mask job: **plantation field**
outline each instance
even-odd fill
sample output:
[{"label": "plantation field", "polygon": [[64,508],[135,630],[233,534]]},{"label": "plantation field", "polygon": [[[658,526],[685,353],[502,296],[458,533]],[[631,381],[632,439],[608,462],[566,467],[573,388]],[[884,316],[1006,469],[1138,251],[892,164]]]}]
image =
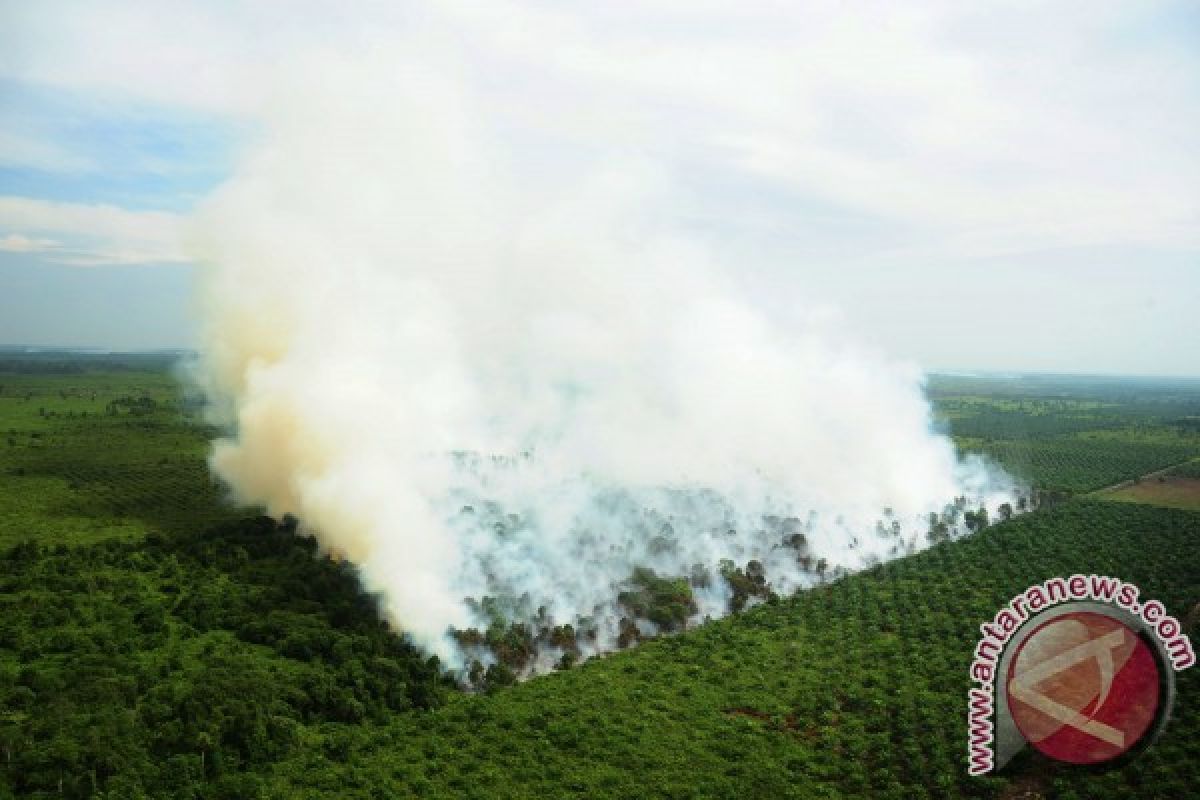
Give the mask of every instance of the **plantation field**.
[{"label": "plantation field", "polygon": [[1133,434],[1119,438],[1063,438],[1028,442],[1010,441],[989,444],[981,448],[983,453],[994,459],[1015,475],[1026,478],[1039,488],[1071,494],[1095,490],[1181,462],[1195,455],[1197,446],[1190,441],[1183,443],[1165,443],[1145,440]]},{"label": "plantation field", "polygon": [[[1004,796],[1011,778],[968,779],[964,766],[966,669],[982,622],[1019,590],[1048,576],[1078,571],[1122,575],[1181,615],[1200,598],[1200,564],[1194,544],[1200,533],[1200,515],[1146,507],[1076,500],[816,590],[562,673],[540,678],[489,697],[455,697],[434,713],[404,717],[379,731],[355,731],[346,760],[312,752],[274,770],[268,785],[283,794],[299,793],[296,776],[320,776],[320,781],[298,781],[311,796],[331,796],[341,788],[430,797],[891,797]],[[1170,730],[1148,755],[1124,768],[1100,775],[1055,768],[1026,753],[1017,769],[1033,770],[1037,789],[1055,797],[1185,796],[1200,778],[1200,672],[1180,675],[1180,702]]]},{"label": "plantation field", "polygon": [[1045,493],[1058,497],[1098,490],[1200,456],[1200,381],[1180,379],[1085,378],[1069,376],[979,377],[932,376],[928,388],[939,423],[963,449],[983,453]]},{"label": "plantation field", "polygon": [[[313,556],[310,542],[251,519],[206,534],[56,549],[14,548],[2,563],[0,689],[5,711],[0,743],[10,755],[0,774],[16,793],[52,797],[85,797],[104,787],[111,796],[292,797],[1000,797],[1012,778],[968,779],[964,767],[966,669],[979,628],[1009,596],[1049,575],[1096,571],[1132,580],[1182,618],[1198,597],[1200,514],[1080,498],[807,593],[490,694],[464,695],[383,627],[345,569]],[[1180,675],[1177,714],[1163,739],[1146,756],[1119,770],[1101,774],[1055,768],[1026,753],[1019,765],[1049,797],[1184,796],[1200,775],[1200,683],[1194,670]]]},{"label": "plantation field", "polygon": [[0,548],[33,536],[42,544],[94,542],[114,537],[139,537],[150,531],[192,531],[231,516],[221,503],[221,490],[209,477],[205,458],[211,433],[200,422],[200,412],[162,361],[139,364],[116,372],[108,359],[98,361],[99,370],[68,371],[71,365],[62,365],[57,373],[48,371],[52,363],[33,362],[45,372],[0,373]]},{"label": "plantation field", "polygon": [[[362,593],[351,565],[321,557],[314,541],[249,510],[226,507],[203,462],[210,431],[163,363],[84,359],[73,366],[48,359],[0,368],[0,640],[0,797],[388,798],[1187,797],[1200,781],[1200,669],[1180,673],[1174,718],[1162,739],[1136,761],[1102,773],[1055,766],[1027,750],[1005,777],[966,776],[966,675],[981,623],[1025,587],[1053,576],[1097,572],[1134,582],[1180,619],[1195,618],[1200,590],[1200,513],[1086,492],[1200,455],[1194,427],[1199,395],[1186,385],[1098,384],[1076,379],[933,379],[930,389],[940,420],[961,443],[1023,467],[1052,501],[1035,511],[795,596],[775,598],[729,617],[511,686],[464,693],[436,660],[422,656],[380,618],[377,599]],[[1194,462],[1171,473],[1162,485],[1197,479]],[[1021,434],[1016,419],[1036,420]]]}]

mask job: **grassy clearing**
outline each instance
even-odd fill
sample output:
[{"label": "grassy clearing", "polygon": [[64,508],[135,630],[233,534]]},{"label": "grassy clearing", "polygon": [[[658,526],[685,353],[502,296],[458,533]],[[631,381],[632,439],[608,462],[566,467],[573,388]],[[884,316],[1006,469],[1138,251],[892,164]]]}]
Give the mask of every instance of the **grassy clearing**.
[{"label": "grassy clearing", "polygon": [[1102,499],[1119,502],[1143,503],[1171,508],[1200,511],[1200,479],[1165,476],[1160,479],[1149,479],[1124,488],[1099,494]]}]

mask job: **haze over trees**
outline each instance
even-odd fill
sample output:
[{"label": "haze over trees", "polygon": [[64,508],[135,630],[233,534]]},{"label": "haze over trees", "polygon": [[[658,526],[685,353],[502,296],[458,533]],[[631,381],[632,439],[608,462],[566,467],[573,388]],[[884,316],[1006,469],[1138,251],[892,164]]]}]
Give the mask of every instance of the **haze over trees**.
[{"label": "haze over trees", "polygon": [[[1197,600],[1199,513],[1059,493],[1062,473],[1038,472],[1034,496],[1017,498],[1034,513],[989,515],[962,502],[928,520],[928,551],[846,576],[813,555],[801,518],[763,520],[783,552],[814,574],[816,588],[793,596],[777,593],[756,561],[701,566],[677,576],[636,569],[617,588],[624,652],[580,663],[588,625],[512,623],[505,598],[475,598],[493,624],[455,634],[477,655],[465,672],[452,672],[405,641],[348,562],[329,559],[294,523],[227,506],[203,467],[207,436],[194,405],[162,371],[113,371],[85,358],[77,372],[43,360],[35,369],[4,374],[0,404],[0,566],[0,796],[67,797],[397,797],[862,796],[1001,796],[1013,786],[1009,778],[968,779],[964,770],[966,662],[981,622],[1015,592],[1050,575],[1089,570],[1135,582],[1182,620]],[[1102,385],[1073,386],[1047,406],[1043,384],[1014,396],[1008,384],[975,383],[954,393],[934,379],[936,407],[956,426],[1018,404],[1040,419],[1037,435],[1003,441],[1032,455],[1067,443],[1122,442],[1128,469],[1169,465],[1183,447],[1200,457],[1194,431],[1176,422],[1198,412],[1200,394],[1149,388],[1122,394]],[[1039,790],[1061,796],[1180,795],[1197,780],[1200,735],[1195,670],[1179,675],[1179,706],[1165,736],[1146,756],[1107,774],[1034,769]],[[724,583],[733,617],[693,622],[695,593]],[[521,683],[543,647],[561,655]],[[1108,426],[1077,431],[1078,415],[1098,414]],[[874,535],[893,537],[885,509]],[[1171,471],[1186,481],[1198,461]],[[1093,458],[1111,470],[1107,447]],[[1058,428],[1041,418],[1062,415]]]}]

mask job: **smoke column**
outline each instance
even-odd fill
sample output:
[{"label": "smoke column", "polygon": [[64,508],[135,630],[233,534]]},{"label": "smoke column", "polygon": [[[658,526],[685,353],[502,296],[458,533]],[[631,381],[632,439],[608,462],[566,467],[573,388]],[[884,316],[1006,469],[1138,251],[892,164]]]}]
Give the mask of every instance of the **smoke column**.
[{"label": "smoke column", "polygon": [[[977,460],[961,460],[948,439],[934,433],[919,370],[857,347],[798,290],[790,302],[803,322],[783,324],[756,310],[735,285],[733,265],[720,265],[664,211],[687,201],[655,159],[609,152],[570,174],[537,173],[507,146],[507,133],[455,64],[378,54],[301,66],[276,90],[234,175],[197,213],[194,247],[204,265],[202,382],[230,435],[215,442],[210,463],[240,502],[262,504],[274,517],[291,512],[331,552],[356,564],[367,588],[381,593],[391,619],[420,645],[455,665],[463,658],[447,631],[481,623],[465,597],[521,596],[559,622],[591,615],[601,630],[593,650],[612,648],[619,615],[615,596],[636,565],[684,576],[694,566],[760,559],[775,589],[789,592],[816,580],[762,523],[766,515],[798,517],[813,555],[850,569],[923,546],[929,517],[960,496],[993,509],[1012,488]],[[698,591],[699,616],[724,613],[729,588],[719,581]],[[878,535],[879,520],[898,523],[900,534]]]}]

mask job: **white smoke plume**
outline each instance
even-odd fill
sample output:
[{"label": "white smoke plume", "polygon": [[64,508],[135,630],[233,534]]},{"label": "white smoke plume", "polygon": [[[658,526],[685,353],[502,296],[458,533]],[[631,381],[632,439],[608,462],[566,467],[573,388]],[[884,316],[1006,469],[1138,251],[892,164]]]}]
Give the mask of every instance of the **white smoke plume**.
[{"label": "white smoke plume", "polygon": [[[272,92],[260,129],[233,176],[199,212],[194,247],[205,265],[203,381],[231,435],[215,443],[210,463],[242,502],[263,504],[271,515],[293,514],[332,552],[353,562],[400,629],[453,665],[465,658],[447,630],[487,624],[465,598],[512,596],[560,623],[591,617],[599,631],[590,651],[613,648],[621,614],[616,595],[638,565],[672,577],[728,559],[739,565],[759,559],[775,589],[787,592],[818,580],[766,517],[793,517],[811,556],[850,568],[925,546],[929,515],[964,495],[972,508],[1011,500],[1012,484],[976,460],[961,460],[948,439],[933,432],[920,370],[859,347],[797,287],[788,287],[791,323],[763,313],[740,293],[734,264],[721,264],[665,210],[686,206],[687,196],[653,157],[608,149],[584,169],[548,175],[557,161],[513,152],[505,125],[459,66],[427,55],[376,53],[290,66],[289,84]],[[697,590],[697,618],[724,613],[729,588],[717,580]]]}]

